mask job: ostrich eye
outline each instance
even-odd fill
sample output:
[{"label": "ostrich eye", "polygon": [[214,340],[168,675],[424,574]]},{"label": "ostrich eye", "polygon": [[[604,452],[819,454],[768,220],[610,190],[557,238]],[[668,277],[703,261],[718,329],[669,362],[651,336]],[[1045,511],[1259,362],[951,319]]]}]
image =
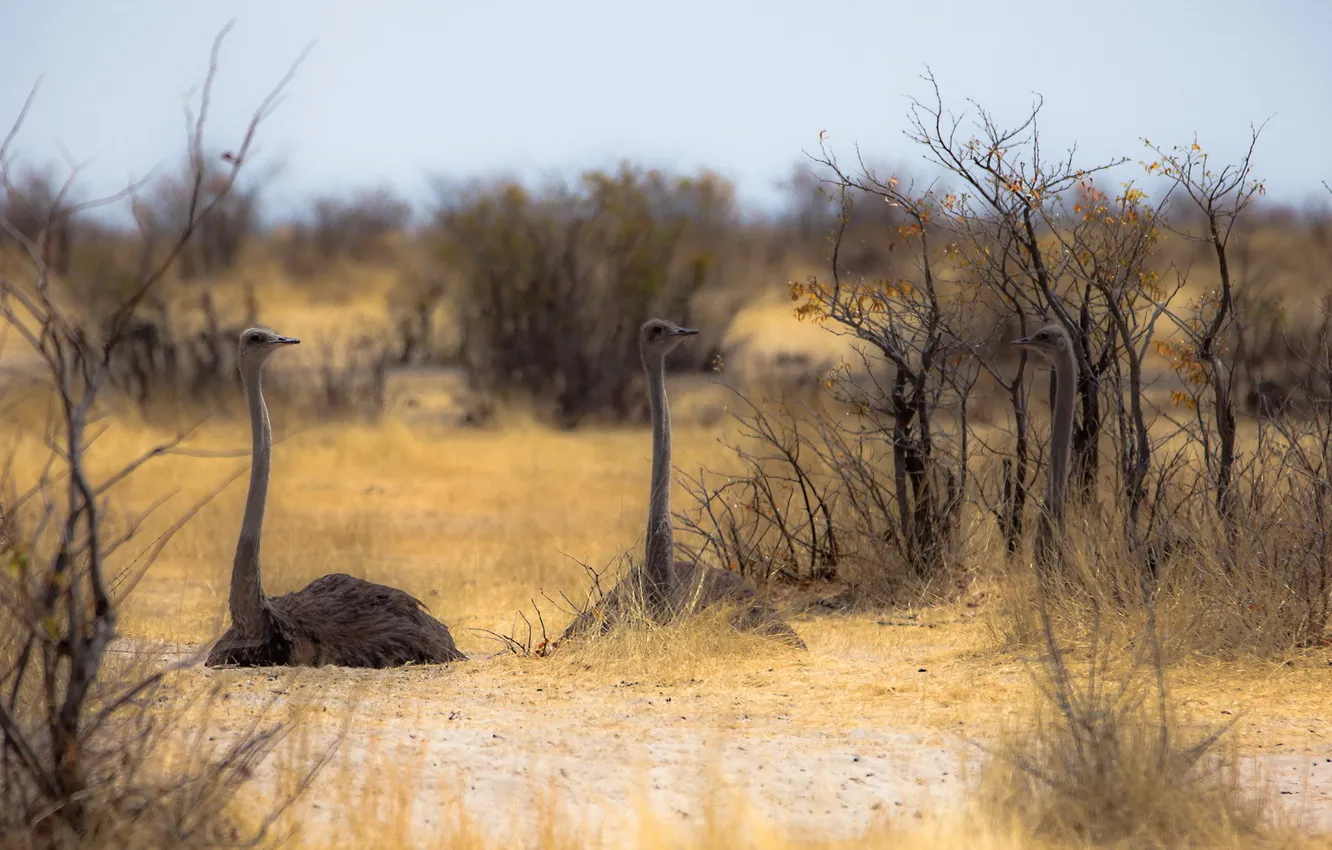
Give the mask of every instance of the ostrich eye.
[{"label": "ostrich eye", "polygon": [[659,326],[654,326],[652,329],[652,334],[654,337],[660,335],[662,328]]},{"label": "ostrich eye", "polygon": [[248,341],[252,344],[257,344],[263,341],[262,335],[258,333],[251,333],[248,337]]}]

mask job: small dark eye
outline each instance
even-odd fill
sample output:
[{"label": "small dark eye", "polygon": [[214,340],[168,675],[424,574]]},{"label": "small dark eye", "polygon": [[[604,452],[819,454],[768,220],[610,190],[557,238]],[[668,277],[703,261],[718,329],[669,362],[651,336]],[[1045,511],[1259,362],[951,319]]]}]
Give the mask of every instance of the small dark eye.
[{"label": "small dark eye", "polygon": [[662,329],[660,326],[654,326],[652,329],[652,336],[658,336]]},{"label": "small dark eye", "polygon": [[262,335],[256,332],[248,335],[248,342],[252,344],[257,344],[263,341]]}]

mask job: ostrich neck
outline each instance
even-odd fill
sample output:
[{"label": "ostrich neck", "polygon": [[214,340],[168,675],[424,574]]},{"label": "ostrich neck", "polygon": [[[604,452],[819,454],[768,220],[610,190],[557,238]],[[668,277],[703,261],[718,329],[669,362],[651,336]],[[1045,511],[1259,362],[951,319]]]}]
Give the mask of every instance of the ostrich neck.
[{"label": "ostrich neck", "polygon": [[1047,495],[1047,506],[1057,523],[1062,523],[1067,496],[1078,367],[1070,348],[1066,347],[1056,354],[1052,379],[1055,383],[1052,417],[1052,433],[1049,489]]},{"label": "ostrich neck", "polygon": [[671,451],[671,429],[664,374],[664,357],[645,357],[653,431],[653,460],[645,558],[646,594],[649,605],[659,604],[667,599],[672,591],[673,569],[673,538],[670,505]]},{"label": "ostrich neck", "polygon": [[261,584],[260,563],[260,544],[271,463],[272,437],[268,413],[262,392],[262,365],[242,371],[251,421],[252,437],[252,463],[243,521],[234,561],[230,594],[230,609],[234,628],[246,637],[262,637],[267,625],[266,602]]}]

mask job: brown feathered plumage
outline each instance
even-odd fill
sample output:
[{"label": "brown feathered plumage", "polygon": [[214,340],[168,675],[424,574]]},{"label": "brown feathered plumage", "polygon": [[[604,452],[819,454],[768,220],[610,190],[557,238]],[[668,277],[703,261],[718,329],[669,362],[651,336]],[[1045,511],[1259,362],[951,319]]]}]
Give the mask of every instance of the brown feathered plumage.
[{"label": "brown feathered plumage", "polygon": [[261,389],[262,368],[271,351],[299,341],[257,328],[242,333],[238,357],[252,418],[253,448],[250,486],[233,568],[230,596],[232,626],[210,650],[206,666],[340,666],[382,668],[412,663],[441,663],[464,660],[447,627],[429,614],[424,604],[404,591],[342,574],[325,575],[296,592],[270,599],[262,591],[259,554],[271,458],[271,428]]},{"label": "brown feathered plumage", "polygon": [[404,591],[344,574],[332,574],[316,579],[301,590],[267,600],[271,615],[272,631],[264,640],[246,640],[232,627],[217,642],[208,656],[207,666],[335,666],[381,668],[413,663],[440,663],[464,660],[447,627],[430,615],[422,602]]},{"label": "brown feathered plumage", "polygon": [[[761,598],[753,584],[738,573],[685,561],[677,561],[674,566],[674,588],[670,595],[670,609],[673,615],[726,605],[734,608],[729,622],[733,628],[774,638],[800,649],[807,649],[806,644],[774,608]],[[639,593],[639,580],[636,575],[620,582],[598,602],[579,614],[561,635],[556,644],[593,632],[606,633],[629,610],[633,610],[635,595]]]},{"label": "brown feathered plumage", "polygon": [[580,614],[561,636],[560,642],[595,629],[605,630],[624,614],[629,603],[641,596],[641,604],[651,616],[668,617],[724,605],[736,607],[730,623],[737,629],[776,637],[804,650],[805,644],[772,607],[761,599],[753,584],[737,573],[691,562],[675,561],[669,496],[671,461],[671,426],[664,379],[664,357],[685,337],[698,332],[655,318],[645,323],[640,330],[640,354],[648,377],[653,429],[653,465],[644,563],[594,606]]}]

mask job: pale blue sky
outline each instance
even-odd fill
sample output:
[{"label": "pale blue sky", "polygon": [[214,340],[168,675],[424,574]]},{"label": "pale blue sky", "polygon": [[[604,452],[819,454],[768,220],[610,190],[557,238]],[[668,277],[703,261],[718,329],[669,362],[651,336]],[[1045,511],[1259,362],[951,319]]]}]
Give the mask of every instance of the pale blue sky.
[{"label": "pale blue sky", "polygon": [[1043,124],[1047,147],[1078,141],[1086,164],[1118,154],[1141,157],[1140,137],[1186,143],[1196,130],[1204,144],[1222,155],[1238,152],[1250,124],[1272,117],[1259,152],[1258,167],[1276,198],[1304,202],[1332,177],[1332,4],[1325,0],[1062,2],[683,0],[650,4],[602,0],[425,2],[401,0],[0,0],[0,119],[7,125],[36,75],[47,74],[19,145],[26,162],[52,158],[62,143],[77,159],[93,159],[85,185],[103,191],[178,157],[183,142],[181,97],[203,74],[212,37],[232,17],[237,23],[224,48],[211,139],[219,147],[234,145],[250,111],[310,40],[317,42],[284,103],[262,133],[260,154],[286,168],[269,189],[278,204],[312,193],[385,182],[420,198],[428,172],[464,177],[504,171],[524,176],[613,163],[621,157],[682,170],[710,166],[736,181],[743,198],[763,202],[822,130],[848,156],[856,142],[880,161],[916,163],[920,154],[902,138],[908,95],[926,93],[918,74],[930,63],[953,106],[973,97],[1001,116],[1018,117],[1035,90],[1047,98]]}]

